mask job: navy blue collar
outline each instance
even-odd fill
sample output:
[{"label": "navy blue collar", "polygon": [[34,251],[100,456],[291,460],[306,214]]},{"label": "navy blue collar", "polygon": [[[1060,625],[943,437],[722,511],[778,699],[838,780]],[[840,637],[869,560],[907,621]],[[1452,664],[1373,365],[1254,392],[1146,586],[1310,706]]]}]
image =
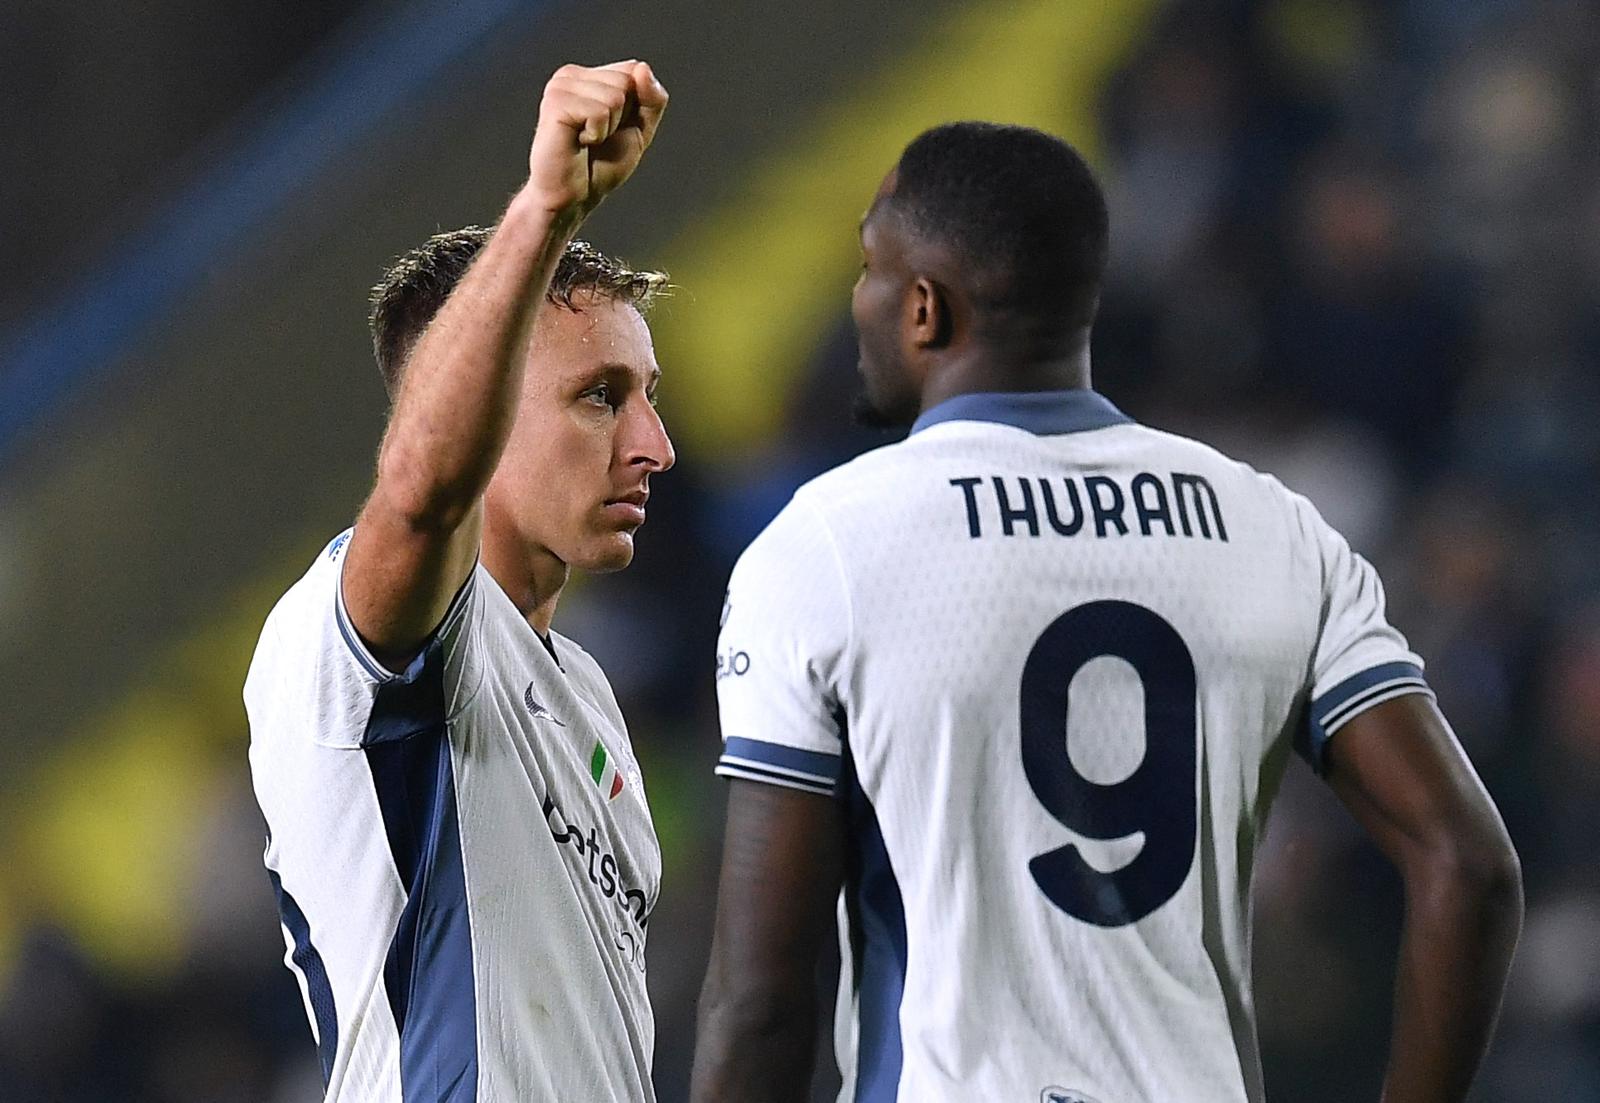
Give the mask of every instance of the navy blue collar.
[{"label": "navy blue collar", "polygon": [[982,421],[1002,423],[1039,435],[1051,435],[1093,430],[1116,425],[1133,423],[1131,419],[1098,393],[1087,388],[1054,391],[1001,393],[977,392],[957,395],[922,413],[912,426],[912,434],[937,424],[950,421]]}]

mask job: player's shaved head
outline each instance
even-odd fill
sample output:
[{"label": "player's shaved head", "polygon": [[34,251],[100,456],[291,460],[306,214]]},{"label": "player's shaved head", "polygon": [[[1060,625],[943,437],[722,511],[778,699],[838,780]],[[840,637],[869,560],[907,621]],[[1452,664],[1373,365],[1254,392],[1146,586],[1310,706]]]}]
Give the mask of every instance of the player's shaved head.
[{"label": "player's shaved head", "polygon": [[1027,127],[961,121],[930,129],[914,139],[882,182],[861,227],[862,269],[851,299],[859,340],[858,368],[865,388],[856,412],[867,425],[910,425],[919,412],[960,392],[1033,391],[1089,386],[1089,329],[1095,315],[1108,247],[1108,215],[1102,189],[1082,157],[1061,139]]},{"label": "player's shaved head", "polygon": [[972,303],[979,313],[1038,321],[1053,318],[1075,328],[1092,323],[1108,249],[1108,215],[1103,191],[1085,160],[1066,142],[1033,128],[980,122],[956,122],[925,131],[907,146],[876,207],[894,214],[910,237],[949,252]]},{"label": "player's shaved head", "polygon": [[[436,235],[398,258],[371,292],[369,321],[375,357],[390,395],[396,395],[406,359],[419,338],[493,233],[492,227],[470,226]],[[662,272],[633,269],[582,240],[569,242],[553,273],[545,300],[569,310],[580,310],[575,297],[585,293],[631,306],[644,314],[668,286],[668,277]]]}]

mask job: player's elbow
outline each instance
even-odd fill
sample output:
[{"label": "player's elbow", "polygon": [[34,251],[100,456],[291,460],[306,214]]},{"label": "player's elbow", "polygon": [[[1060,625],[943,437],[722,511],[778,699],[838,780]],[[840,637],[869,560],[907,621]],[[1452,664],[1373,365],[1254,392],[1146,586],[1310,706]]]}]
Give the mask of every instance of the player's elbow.
[{"label": "player's elbow", "polygon": [[1406,879],[1419,902],[1432,902],[1439,910],[1473,915],[1480,922],[1499,928],[1519,929],[1523,912],[1523,885],[1520,858],[1497,816],[1489,829],[1453,833],[1419,849],[1407,864]]},{"label": "player's elbow", "polygon": [[474,506],[481,491],[477,481],[468,477],[450,478],[417,461],[402,448],[385,447],[380,457],[377,481],[367,509],[382,509],[387,516],[408,530],[426,533],[450,533],[460,527]]},{"label": "player's elbow", "polygon": [[1475,896],[1507,922],[1520,928],[1524,907],[1523,880],[1520,859],[1511,841],[1502,833],[1500,841],[1472,861],[1465,875]]}]

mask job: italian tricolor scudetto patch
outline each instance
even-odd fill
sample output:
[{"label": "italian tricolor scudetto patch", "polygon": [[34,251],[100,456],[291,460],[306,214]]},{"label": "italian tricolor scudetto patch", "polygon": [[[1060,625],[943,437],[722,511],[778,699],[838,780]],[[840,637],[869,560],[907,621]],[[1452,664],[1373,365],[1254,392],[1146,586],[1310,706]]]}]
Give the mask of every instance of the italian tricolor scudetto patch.
[{"label": "italian tricolor scudetto patch", "polygon": [[592,752],[590,767],[592,777],[608,800],[614,800],[622,791],[624,787],[623,776],[609,757],[603,744],[597,741]]}]

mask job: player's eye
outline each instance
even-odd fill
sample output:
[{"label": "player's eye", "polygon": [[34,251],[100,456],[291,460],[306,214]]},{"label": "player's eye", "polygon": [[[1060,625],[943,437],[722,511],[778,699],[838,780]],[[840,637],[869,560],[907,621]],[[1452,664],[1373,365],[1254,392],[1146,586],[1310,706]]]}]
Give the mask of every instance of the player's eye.
[{"label": "player's eye", "polygon": [[599,383],[583,391],[580,397],[595,404],[614,408],[611,389],[607,383]]},{"label": "player's eye", "polygon": [[647,400],[652,407],[658,406],[659,402],[657,388],[651,388],[646,394]]}]

